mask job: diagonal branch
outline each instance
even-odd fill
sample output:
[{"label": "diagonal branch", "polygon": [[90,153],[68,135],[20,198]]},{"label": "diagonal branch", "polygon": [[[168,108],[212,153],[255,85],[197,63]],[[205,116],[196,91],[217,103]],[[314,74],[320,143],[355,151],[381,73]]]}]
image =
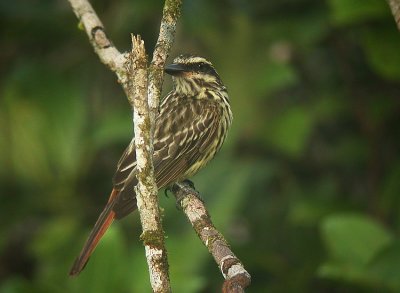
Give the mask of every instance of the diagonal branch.
[{"label": "diagonal branch", "polygon": [[250,285],[251,277],[249,273],[245,270],[243,265],[230,249],[229,245],[220,232],[215,227],[212,222],[208,212],[205,207],[203,202],[199,198],[199,194],[186,183],[175,183],[171,189],[176,198],[178,205],[180,206],[199,237],[203,243],[209,250],[220,269],[225,279],[222,291],[225,293],[236,293],[244,292],[244,289]]},{"label": "diagonal branch", "polygon": [[394,18],[398,28],[400,31],[400,0],[387,0],[392,12]]},{"label": "diagonal branch", "polygon": [[143,42],[139,36],[135,37],[132,36],[132,51],[130,57],[130,64],[128,72],[128,100],[133,101],[134,109],[134,125],[137,165],[137,174],[138,182],[136,189],[137,204],[140,216],[143,231],[141,237],[144,243],[150,275],[150,280],[153,292],[171,292],[168,271],[167,253],[165,248],[164,239],[164,234],[161,223],[161,219],[157,196],[158,192],[154,177],[152,139],[150,133],[150,124],[149,109],[147,99],[147,59]]},{"label": "diagonal branch", "polygon": [[126,71],[125,64],[127,60],[126,54],[121,54],[108,38],[103,25],[90,3],[86,0],[68,0],[70,3],[74,12],[84,29],[96,53],[104,64],[117,74],[117,76],[120,82],[125,83],[126,81]]}]

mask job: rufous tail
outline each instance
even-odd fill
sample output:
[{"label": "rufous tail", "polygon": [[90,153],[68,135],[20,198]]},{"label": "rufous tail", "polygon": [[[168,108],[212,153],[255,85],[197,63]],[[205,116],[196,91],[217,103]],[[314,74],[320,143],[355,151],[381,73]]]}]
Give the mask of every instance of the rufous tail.
[{"label": "rufous tail", "polygon": [[70,276],[77,276],[84,268],[88,261],[90,256],[96,247],[100,240],[107,230],[112,223],[115,217],[114,211],[112,210],[113,206],[113,199],[117,194],[115,190],[112,191],[109,201],[96,222],[94,227],[91,232],[80,254],[76,259],[69,273]]}]

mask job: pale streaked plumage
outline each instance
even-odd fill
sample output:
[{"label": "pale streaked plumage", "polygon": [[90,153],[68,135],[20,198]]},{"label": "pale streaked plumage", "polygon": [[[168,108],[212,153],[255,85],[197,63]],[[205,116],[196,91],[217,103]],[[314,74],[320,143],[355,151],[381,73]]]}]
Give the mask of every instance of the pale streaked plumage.
[{"label": "pale streaked plumage", "polygon": [[[226,89],[217,73],[210,62],[204,58],[196,56],[181,55],[174,60],[173,64],[166,67],[165,71],[173,76],[174,88],[163,100],[160,105],[160,112],[156,119],[154,139],[154,155],[153,159],[155,179],[159,189],[191,177],[211,160],[222,146],[232,121],[232,114]],[[137,184],[136,173],[136,157],[133,139],[120,159],[113,181],[114,187],[108,203],[96,223],[80,255],[77,259],[70,273],[75,276],[82,270],[94,248],[114,218],[122,218],[136,209],[136,196],[133,188]]]}]

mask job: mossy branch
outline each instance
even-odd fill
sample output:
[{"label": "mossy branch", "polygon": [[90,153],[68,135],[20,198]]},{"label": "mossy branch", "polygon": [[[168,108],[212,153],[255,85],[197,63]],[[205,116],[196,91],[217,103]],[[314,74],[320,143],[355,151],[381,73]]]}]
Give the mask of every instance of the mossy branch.
[{"label": "mossy branch", "polygon": [[134,118],[134,126],[136,153],[137,162],[136,169],[138,181],[136,188],[137,205],[138,207],[143,233],[141,238],[143,239],[153,292],[171,292],[168,271],[167,253],[164,241],[164,233],[162,228],[161,219],[157,196],[158,192],[154,177],[153,158],[153,148],[147,94],[148,83],[147,66],[147,58],[143,40],[138,36],[132,36],[132,50],[129,56],[128,79],[128,99],[133,106]]},{"label": "mossy branch", "polygon": [[213,257],[221,271],[221,272],[225,279],[222,290],[223,293],[244,292],[244,289],[250,285],[251,280],[251,276],[245,269],[243,265],[231,250],[228,243],[220,232],[216,229],[211,220],[210,216],[198,194],[188,183],[176,183],[171,189],[179,205],[199,237],[210,253]]}]

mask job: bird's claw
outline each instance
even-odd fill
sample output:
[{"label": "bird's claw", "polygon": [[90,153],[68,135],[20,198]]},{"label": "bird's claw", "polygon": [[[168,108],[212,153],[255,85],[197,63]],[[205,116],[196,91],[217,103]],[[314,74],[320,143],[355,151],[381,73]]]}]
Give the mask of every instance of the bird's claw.
[{"label": "bird's claw", "polygon": [[[186,179],[181,182],[182,183],[177,182],[175,183],[179,188],[183,188],[187,186],[188,186],[192,189],[196,191],[194,184],[191,180]],[[170,192],[172,193],[176,193],[176,188],[174,188],[174,185],[170,185],[164,189],[164,194],[168,199],[169,197],[168,193]]]},{"label": "bird's claw", "polygon": [[195,187],[193,182],[187,179],[183,181],[174,184],[176,185],[169,190],[174,193],[176,197],[176,206],[178,210],[182,210],[182,200],[186,197],[192,195],[199,199],[200,201],[204,203],[204,199],[202,197],[199,192],[196,191]]},{"label": "bird's claw", "polygon": [[187,185],[194,190],[197,191],[193,182],[194,181],[188,180],[190,179],[186,179],[182,181],[182,183]]},{"label": "bird's claw", "polygon": [[164,191],[164,195],[168,198],[169,198],[168,192],[172,192],[171,187],[166,187]]}]

